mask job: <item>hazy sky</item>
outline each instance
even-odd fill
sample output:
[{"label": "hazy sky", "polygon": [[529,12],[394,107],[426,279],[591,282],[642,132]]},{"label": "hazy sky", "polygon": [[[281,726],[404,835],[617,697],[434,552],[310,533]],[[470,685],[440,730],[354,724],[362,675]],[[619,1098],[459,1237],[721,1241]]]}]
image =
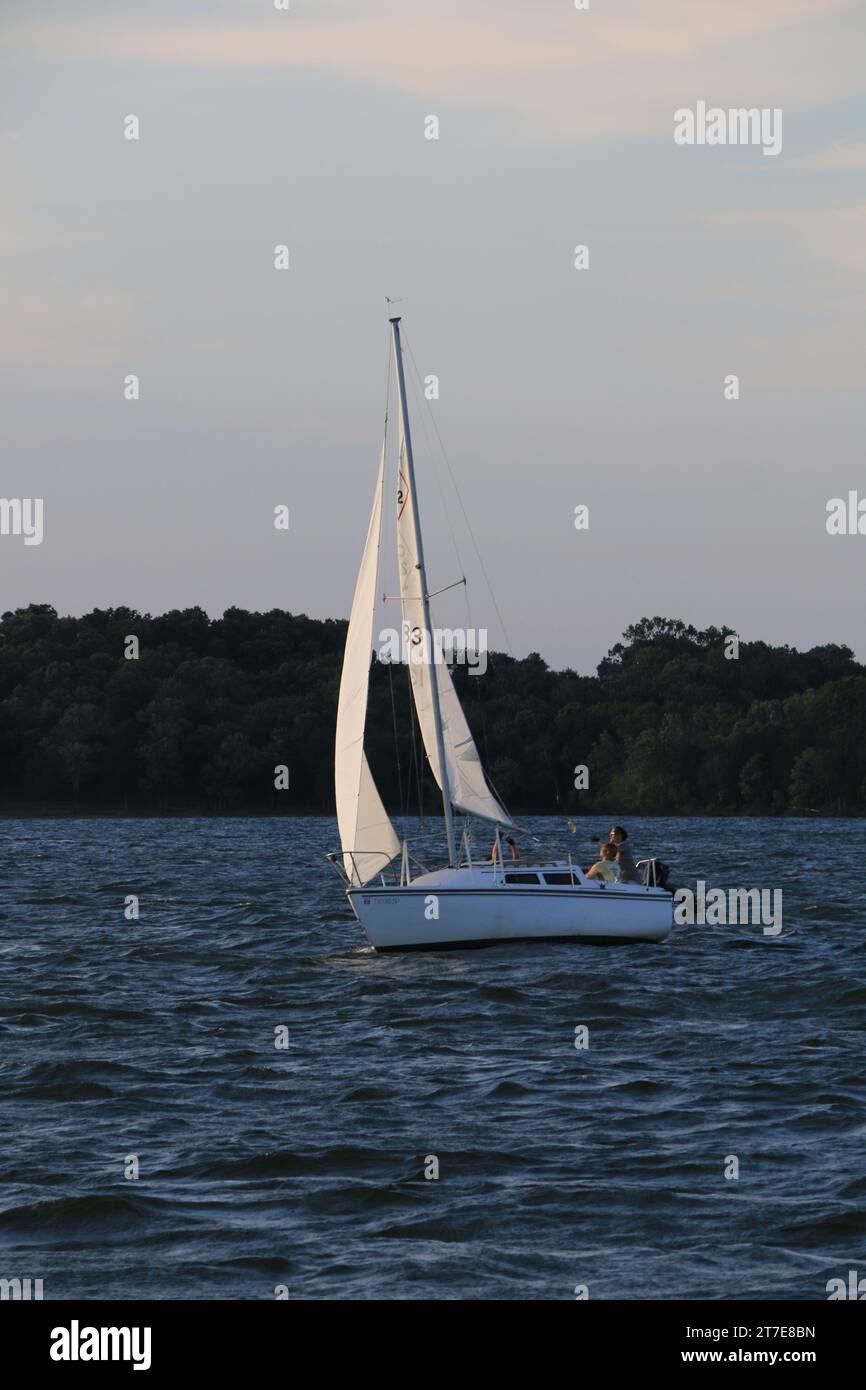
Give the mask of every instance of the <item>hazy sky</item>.
[{"label": "hazy sky", "polygon": [[[862,0],[593,0],[587,13],[568,0],[293,0],[287,14],[266,0],[3,1],[0,22],[0,204],[2,439],[1,497],[44,497],[44,543],[0,535],[0,608],[47,601],[64,613],[125,604],[153,612],[199,603],[214,615],[231,605],[348,615],[381,442],[387,348],[385,294],[396,298],[421,374],[440,378],[434,410],[517,656],[532,650],[588,673],[629,622],[657,613],[800,646],[847,641],[863,660],[866,536],[827,536],[827,499],[866,491],[866,6]],[[675,145],[673,112],[697,104],[783,109],[783,149]],[[459,577],[439,498],[440,472],[417,419],[416,458],[432,588]],[[499,647],[504,639],[461,524],[457,544],[471,584],[471,616]],[[290,533],[273,530],[276,504],[291,506]],[[461,598],[439,609],[441,622],[464,620]],[[590,530],[574,530],[575,505],[590,506]],[[288,244],[290,270],[274,269],[274,245]],[[141,399],[124,400],[124,378],[139,375]],[[575,245],[589,245],[590,269],[574,269]],[[724,378],[739,375],[740,400],[724,399]],[[140,139],[123,138],[127,115],[139,117]],[[439,117],[439,140],[424,138],[427,116]]]}]

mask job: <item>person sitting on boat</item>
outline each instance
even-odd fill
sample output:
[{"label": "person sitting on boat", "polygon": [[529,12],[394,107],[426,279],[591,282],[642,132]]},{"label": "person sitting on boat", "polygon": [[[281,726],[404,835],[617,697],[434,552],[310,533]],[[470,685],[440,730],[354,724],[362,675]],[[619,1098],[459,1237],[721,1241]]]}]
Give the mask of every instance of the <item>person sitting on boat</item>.
[{"label": "person sitting on boat", "polygon": [[600,879],[606,882],[617,882],[619,878],[619,870],[615,861],[616,855],[616,847],[610,842],[601,842],[599,846],[599,859],[587,872],[587,877],[591,879]]},{"label": "person sitting on boat", "polygon": [[623,883],[636,882],[638,878],[636,867],[630,849],[625,842],[628,838],[626,830],[622,826],[614,825],[610,831],[610,841],[615,849],[616,862],[619,869],[619,881]]},{"label": "person sitting on boat", "polygon": [[[519,860],[519,850],[513,838],[507,835],[502,837],[511,848],[511,856],[513,862]],[[495,838],[490,857],[492,862],[496,862],[499,858],[500,848],[499,844],[500,836]]]}]

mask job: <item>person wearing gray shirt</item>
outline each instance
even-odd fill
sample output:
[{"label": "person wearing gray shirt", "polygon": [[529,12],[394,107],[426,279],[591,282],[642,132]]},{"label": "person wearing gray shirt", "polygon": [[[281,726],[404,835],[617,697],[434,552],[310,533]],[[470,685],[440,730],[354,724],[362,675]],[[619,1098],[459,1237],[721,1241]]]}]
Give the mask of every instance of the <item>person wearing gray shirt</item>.
[{"label": "person wearing gray shirt", "polygon": [[610,841],[616,846],[617,852],[616,861],[619,867],[619,879],[620,883],[638,882],[637,870],[630,849],[626,843],[628,838],[626,830],[622,826],[614,825],[610,831]]}]

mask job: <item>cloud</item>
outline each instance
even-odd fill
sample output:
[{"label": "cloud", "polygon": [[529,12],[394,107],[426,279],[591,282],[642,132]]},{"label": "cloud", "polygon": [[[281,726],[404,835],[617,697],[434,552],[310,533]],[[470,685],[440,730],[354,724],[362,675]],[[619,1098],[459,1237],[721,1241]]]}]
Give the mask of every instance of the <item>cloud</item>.
[{"label": "cloud", "polygon": [[[806,250],[825,265],[834,265],[866,274],[866,201],[852,205],[839,205],[823,208],[778,208],[713,210],[712,224],[717,232],[723,230],[733,236],[745,236],[753,240],[758,236],[769,236],[779,244],[797,239]],[[676,214],[679,219],[699,226],[705,223],[705,214],[684,207]],[[827,286],[822,286],[819,293],[827,294]],[[852,288],[849,276],[846,288],[850,292]]]},{"label": "cloud", "polygon": [[116,366],[122,359],[131,320],[129,297],[105,292],[62,292],[56,293],[17,291],[0,294],[0,314],[6,330],[0,341],[0,360],[17,367],[48,367],[60,369],[70,375],[82,365],[92,364]]},{"label": "cloud", "polygon": [[368,0],[362,14],[344,3],[319,5],[314,19],[294,9],[285,13],[261,6],[190,14],[185,4],[139,16],[102,11],[7,25],[5,48],[17,62],[106,62],[236,70],[313,71],[404,93],[441,116],[451,107],[460,106],[514,117],[531,137],[575,141],[654,135],[671,130],[673,110],[702,96],[713,104],[774,106],[801,109],[866,92],[866,70],[862,62],[863,14],[851,0],[735,0],[697,7],[692,0],[667,0],[649,25],[645,0],[622,0],[612,13],[599,3],[588,11],[577,11],[564,0],[543,0],[529,5],[510,0],[475,0],[472,5],[445,0],[431,7],[426,0]]},{"label": "cloud", "polygon": [[[732,209],[712,212],[712,225],[717,234],[723,232],[732,242],[764,247],[768,256],[778,264],[781,258],[804,252],[825,271],[844,271],[843,277],[819,276],[817,266],[807,266],[803,282],[793,283],[786,292],[785,303],[788,309],[805,309],[839,319],[862,318],[866,307],[866,285],[857,277],[866,276],[866,201],[850,206],[842,204],[824,208]],[[679,220],[699,226],[705,225],[705,215],[684,207],[676,214]],[[747,290],[752,303],[762,300],[760,284]],[[704,292],[711,295],[724,286],[724,278],[720,276],[716,287],[705,286]],[[760,280],[769,284],[772,276],[761,269]],[[853,361],[857,371],[862,373],[859,354]],[[768,302],[773,302],[773,292],[770,288]]]},{"label": "cloud", "polygon": [[812,154],[800,157],[792,161],[797,167],[824,172],[856,171],[866,169],[866,141],[838,142]]},{"label": "cloud", "polygon": [[23,228],[17,228],[9,222],[0,223],[0,254],[11,254],[19,252],[29,252],[35,249],[42,249],[53,244],[57,244],[58,238],[35,234],[31,231]]},{"label": "cloud", "polygon": [[832,263],[861,274],[866,274],[866,202],[854,207],[838,207],[802,215],[802,234],[812,254],[825,263]]}]

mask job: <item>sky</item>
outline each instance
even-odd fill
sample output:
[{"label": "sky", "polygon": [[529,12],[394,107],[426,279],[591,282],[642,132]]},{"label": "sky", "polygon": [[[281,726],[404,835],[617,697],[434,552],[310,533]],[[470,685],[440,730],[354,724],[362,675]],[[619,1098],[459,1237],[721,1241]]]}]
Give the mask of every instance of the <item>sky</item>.
[{"label": "sky", "polygon": [[[0,534],[0,611],[43,602],[72,615],[122,604],[152,613],[198,604],[215,616],[232,606],[347,617],[370,507],[386,404],[388,295],[396,304],[420,377],[438,377],[439,398],[413,402],[416,466],[431,589],[468,579],[435,609],[437,622],[486,628],[489,645],[590,673],[629,623],[657,614],[803,648],[840,641],[866,660],[863,603],[866,535],[829,536],[826,503],[853,491],[866,500],[866,5],[838,0],[594,0],[582,11],[570,0],[292,0],[287,11],[268,0],[5,0],[0,11],[0,498],[43,498],[43,543]],[[767,156],[760,145],[675,144],[675,112],[698,105],[782,110],[782,151]],[[438,430],[484,565],[480,565],[434,433]],[[276,506],[290,507],[289,531],[273,527]],[[275,246],[289,247],[289,269],[275,269]],[[575,506],[589,507],[589,528],[575,529]],[[139,377],[139,399],[124,398],[128,376]],[[588,247],[588,269],[574,268],[577,245]],[[129,115],[139,118],[138,140],[125,138]]]}]

